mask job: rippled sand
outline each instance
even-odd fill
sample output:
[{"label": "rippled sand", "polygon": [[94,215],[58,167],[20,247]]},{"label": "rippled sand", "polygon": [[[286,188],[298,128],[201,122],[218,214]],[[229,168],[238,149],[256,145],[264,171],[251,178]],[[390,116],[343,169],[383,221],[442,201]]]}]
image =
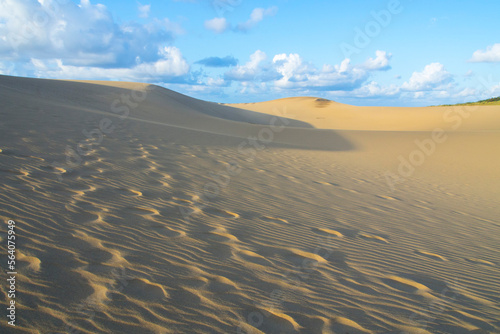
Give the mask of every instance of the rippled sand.
[{"label": "rippled sand", "polygon": [[[1,221],[15,220],[18,236],[18,289],[16,331],[7,325],[5,315],[0,319],[1,333],[500,333],[500,157],[500,107],[360,108],[314,98],[293,98],[262,103],[228,106],[196,100],[159,87],[136,83],[55,81],[0,76],[0,173],[2,180],[0,211]],[[7,302],[7,284],[0,284],[0,301]],[[6,229],[2,229],[0,244],[6,245]],[[7,263],[4,245],[0,260]]]}]

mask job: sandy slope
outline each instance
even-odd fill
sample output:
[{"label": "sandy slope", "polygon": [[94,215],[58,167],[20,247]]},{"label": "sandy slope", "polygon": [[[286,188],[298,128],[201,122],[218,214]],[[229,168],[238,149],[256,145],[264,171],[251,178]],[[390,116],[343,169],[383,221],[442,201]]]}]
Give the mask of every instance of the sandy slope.
[{"label": "sandy slope", "polygon": [[[306,122],[319,129],[334,129],[380,131],[433,131],[437,126],[449,131],[498,131],[500,126],[499,106],[459,106],[437,107],[406,108],[396,107],[360,107],[343,104],[324,99],[309,97],[295,97],[258,103],[231,104],[235,107],[267,114],[273,114],[286,108],[289,115],[293,115],[295,119]],[[459,123],[459,118],[468,121]],[[473,117],[476,113],[481,115]]]},{"label": "sandy slope", "polygon": [[[0,76],[0,173],[2,180],[0,215],[4,222],[11,218],[17,221],[19,273],[18,330],[12,331],[1,316],[1,333],[344,333],[498,333],[500,329],[500,229],[498,148],[500,143],[499,107],[483,107],[470,111],[452,110],[435,108],[413,109],[359,108],[332,103],[306,98],[274,101],[260,105],[240,105],[238,109],[197,100],[158,87],[131,83],[75,82],[27,79]],[[0,262],[5,265],[6,233],[2,227]],[[2,305],[7,301],[6,284],[0,286]],[[428,145],[420,156],[415,140]],[[462,111],[472,114],[458,123]],[[445,131],[432,137],[435,128]],[[409,162],[401,167],[400,156]]]},{"label": "sandy slope", "polygon": [[[397,181],[393,177],[389,177],[392,183],[406,182],[407,174],[411,177],[423,174],[428,178],[455,185],[462,189],[466,185],[471,187],[466,192],[474,191],[492,197],[500,198],[500,180],[499,175],[500,155],[495,153],[500,145],[500,106],[464,106],[413,108],[383,107],[356,107],[327,100],[308,97],[298,97],[258,103],[234,104],[235,107],[268,114],[286,113],[288,117],[308,123],[319,129],[334,129],[358,149],[347,159],[353,160],[355,166],[377,167],[394,173],[401,179]],[[403,173],[397,172],[401,166]]]}]

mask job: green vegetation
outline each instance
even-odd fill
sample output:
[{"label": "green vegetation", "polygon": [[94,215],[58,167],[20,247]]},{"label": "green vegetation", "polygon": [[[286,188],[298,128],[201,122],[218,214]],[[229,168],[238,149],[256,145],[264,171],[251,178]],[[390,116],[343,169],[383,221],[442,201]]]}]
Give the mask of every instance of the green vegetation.
[{"label": "green vegetation", "polygon": [[500,105],[500,96],[498,97],[492,98],[475,102],[470,102],[458,104],[450,105],[452,104],[441,105],[444,106],[463,106],[482,105]]}]

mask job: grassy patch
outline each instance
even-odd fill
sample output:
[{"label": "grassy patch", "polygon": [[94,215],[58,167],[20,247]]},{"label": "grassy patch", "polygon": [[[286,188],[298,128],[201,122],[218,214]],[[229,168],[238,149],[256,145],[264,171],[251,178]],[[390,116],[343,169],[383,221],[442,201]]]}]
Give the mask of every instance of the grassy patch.
[{"label": "grassy patch", "polygon": [[500,97],[494,97],[496,98],[492,98],[475,102],[470,102],[458,104],[451,104],[441,105],[444,106],[463,106],[482,105],[500,105]]}]

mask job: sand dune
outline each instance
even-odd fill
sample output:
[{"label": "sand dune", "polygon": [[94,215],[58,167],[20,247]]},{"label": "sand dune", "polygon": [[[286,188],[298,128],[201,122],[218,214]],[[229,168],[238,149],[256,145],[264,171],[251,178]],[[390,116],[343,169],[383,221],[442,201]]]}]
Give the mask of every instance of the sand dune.
[{"label": "sand dune", "polygon": [[[422,175],[435,181],[452,183],[459,188],[468,187],[466,192],[475,191],[493,197],[500,197],[500,181],[498,177],[499,155],[493,153],[500,144],[500,106],[458,106],[415,108],[377,107],[357,107],[317,98],[302,97],[277,100],[259,103],[237,104],[232,106],[274,115],[285,109],[289,118],[308,123],[319,129],[334,129],[355,147],[357,151],[349,155],[354,167],[362,165],[392,171],[405,182],[405,175],[416,176]],[[399,167],[406,173],[397,173]],[[361,150],[365,154],[355,154]]]},{"label": "sand dune", "polygon": [[[288,115],[292,115],[294,119],[303,121],[319,129],[333,129],[379,131],[432,131],[438,126],[447,131],[498,131],[500,126],[500,118],[498,106],[457,106],[435,107],[406,108],[394,107],[359,107],[313,97],[294,97],[258,103],[230,104],[235,107],[267,114],[275,114],[286,108]],[[460,122],[460,119],[465,120],[468,122]]]},{"label": "sand dune", "polygon": [[[8,326],[4,315],[0,321],[1,333],[467,333],[500,333],[500,208],[500,175],[498,149],[500,142],[500,107],[375,108],[361,108],[313,98],[295,98],[233,107],[197,100],[160,87],[137,83],[57,81],[0,76],[0,174],[2,178],[0,216],[4,222],[15,219],[18,237],[18,289],[16,330]],[[8,302],[6,283],[0,286],[1,303]],[[5,245],[7,235],[2,228],[0,242]],[[4,246],[0,261],[8,262]]]}]

